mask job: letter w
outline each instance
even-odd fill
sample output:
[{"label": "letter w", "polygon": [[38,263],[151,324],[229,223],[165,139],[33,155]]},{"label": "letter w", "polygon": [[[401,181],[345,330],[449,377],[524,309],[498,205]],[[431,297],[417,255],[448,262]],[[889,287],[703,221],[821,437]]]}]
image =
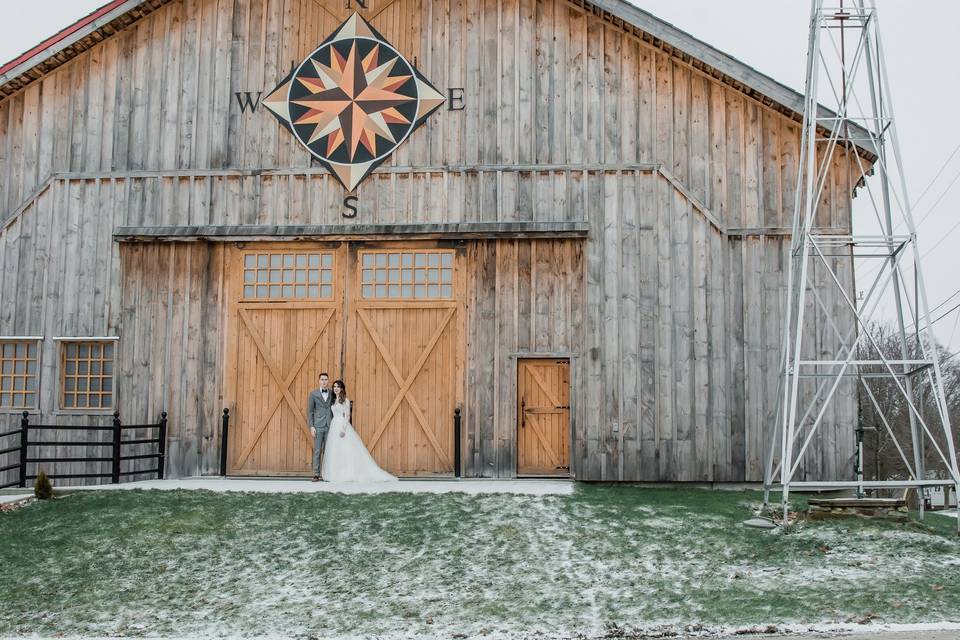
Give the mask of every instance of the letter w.
[{"label": "letter w", "polygon": [[259,104],[262,92],[256,92],[256,98],[252,98],[253,92],[236,92],[235,96],[241,108],[241,113],[245,113],[248,107],[253,112],[255,112]]}]

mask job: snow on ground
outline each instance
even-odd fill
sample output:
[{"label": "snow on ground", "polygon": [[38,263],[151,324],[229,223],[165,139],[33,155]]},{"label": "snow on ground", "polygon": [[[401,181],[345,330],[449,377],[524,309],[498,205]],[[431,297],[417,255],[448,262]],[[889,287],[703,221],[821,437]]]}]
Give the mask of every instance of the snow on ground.
[{"label": "snow on ground", "polygon": [[[17,524],[31,523],[30,544],[8,541],[9,576],[0,575],[0,590],[21,591],[0,607],[0,634],[12,629],[53,633],[155,637],[283,637],[516,640],[522,638],[616,637],[620,630],[654,637],[678,634],[706,637],[768,631],[766,620],[780,633],[944,629],[960,630],[955,608],[960,545],[953,536],[936,535],[918,526],[807,523],[786,532],[747,529],[738,524],[753,505],[738,506],[743,497],[696,491],[671,492],[546,482],[408,481],[390,488],[449,495],[339,496],[341,486],[298,480],[254,481],[207,478],[163,482],[164,489],[203,488],[230,493],[219,497],[202,492],[82,493],[18,512]],[[256,495],[282,492],[288,485],[331,495]],[[18,562],[38,544],[52,551],[34,561]],[[58,608],[46,607],[50,581],[57,582]],[[527,495],[555,484],[571,495]],[[887,625],[884,621],[915,623],[932,620],[953,621],[926,625]],[[115,488],[144,488],[152,483],[133,483]]]},{"label": "snow on ground", "polygon": [[150,480],[109,485],[67,487],[66,491],[155,489],[162,490],[206,490],[220,493],[231,492],[276,493],[337,493],[350,495],[395,493],[428,494],[462,493],[470,495],[487,494],[507,494],[537,496],[554,495],[571,495],[575,487],[572,481],[531,479],[527,480],[496,480],[468,479],[464,480],[404,479],[397,483],[345,483],[313,482],[308,479],[266,479],[203,477],[192,477],[180,479]]},{"label": "snow on ground", "polygon": [[[783,640],[830,638],[849,640],[957,640],[960,636],[960,623],[938,623],[896,624],[819,624],[801,625],[793,624],[702,627],[698,625],[681,626],[633,627],[626,629],[608,628],[599,636],[577,635],[579,640],[607,640],[620,637],[652,639],[659,638],[724,640],[729,639],[757,640],[779,638]],[[60,640],[115,640],[117,636],[96,636],[57,634],[53,636],[31,635],[32,640],[48,638]],[[242,634],[222,636],[222,640],[243,640],[254,637],[258,640],[289,640],[291,636],[280,632],[247,636]],[[481,640],[519,640],[528,636],[512,632],[492,630],[480,635]],[[451,637],[447,634],[416,633],[388,636],[392,640],[431,640]],[[127,629],[129,636],[140,638],[151,638],[145,625],[132,624]],[[571,634],[565,633],[559,635],[538,633],[537,640],[568,640]],[[383,640],[383,636],[350,635],[338,636],[336,640],[368,640],[372,637]],[[209,636],[189,633],[177,635],[177,640],[209,640]],[[452,637],[459,640],[466,640],[472,636],[455,632]]]},{"label": "snow on ground", "polygon": [[12,503],[32,497],[33,493],[23,493],[19,494],[0,494],[0,504]]}]

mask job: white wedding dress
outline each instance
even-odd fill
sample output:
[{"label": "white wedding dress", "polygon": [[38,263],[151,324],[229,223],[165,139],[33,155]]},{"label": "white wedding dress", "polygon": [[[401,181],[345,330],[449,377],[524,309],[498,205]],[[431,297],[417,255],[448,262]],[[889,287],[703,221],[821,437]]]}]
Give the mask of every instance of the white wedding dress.
[{"label": "white wedding dress", "polygon": [[330,482],[387,482],[398,481],[396,477],[379,467],[350,423],[350,410],[351,402],[348,398],[345,403],[334,402],[332,406],[333,417],[327,434],[323,459],[321,463],[321,474],[323,479]]}]

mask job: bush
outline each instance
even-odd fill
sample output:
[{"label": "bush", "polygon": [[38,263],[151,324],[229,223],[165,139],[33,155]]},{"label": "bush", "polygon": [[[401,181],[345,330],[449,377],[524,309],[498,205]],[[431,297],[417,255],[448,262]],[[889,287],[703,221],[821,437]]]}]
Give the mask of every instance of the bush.
[{"label": "bush", "polygon": [[52,499],[54,495],[52,483],[44,471],[40,470],[34,484],[34,490],[36,499],[45,500]]}]

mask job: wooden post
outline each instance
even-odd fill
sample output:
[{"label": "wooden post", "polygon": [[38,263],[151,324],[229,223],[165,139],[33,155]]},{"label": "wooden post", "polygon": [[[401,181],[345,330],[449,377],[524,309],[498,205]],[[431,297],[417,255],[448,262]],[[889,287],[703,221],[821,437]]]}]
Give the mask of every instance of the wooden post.
[{"label": "wooden post", "polygon": [[222,415],[222,432],[221,439],[220,462],[220,476],[226,476],[227,470],[227,447],[229,423],[229,409],[224,407]]},{"label": "wooden post", "polygon": [[113,425],[113,443],[112,450],[113,454],[112,469],[112,484],[118,484],[120,476],[120,459],[121,437],[121,422],[119,416],[119,412],[114,412]]},{"label": "wooden post", "polygon": [[461,477],[461,409],[459,406],[454,409],[454,471],[456,479]]},{"label": "wooden post", "polygon": [[21,424],[21,434],[19,470],[20,476],[20,487],[26,487],[26,474],[28,446],[29,418],[28,412],[24,411],[22,415]]},{"label": "wooden post", "polygon": [[157,478],[161,480],[164,478],[165,464],[165,456],[167,429],[167,414],[165,411],[161,413],[161,418],[159,423],[158,446],[158,461]]}]

